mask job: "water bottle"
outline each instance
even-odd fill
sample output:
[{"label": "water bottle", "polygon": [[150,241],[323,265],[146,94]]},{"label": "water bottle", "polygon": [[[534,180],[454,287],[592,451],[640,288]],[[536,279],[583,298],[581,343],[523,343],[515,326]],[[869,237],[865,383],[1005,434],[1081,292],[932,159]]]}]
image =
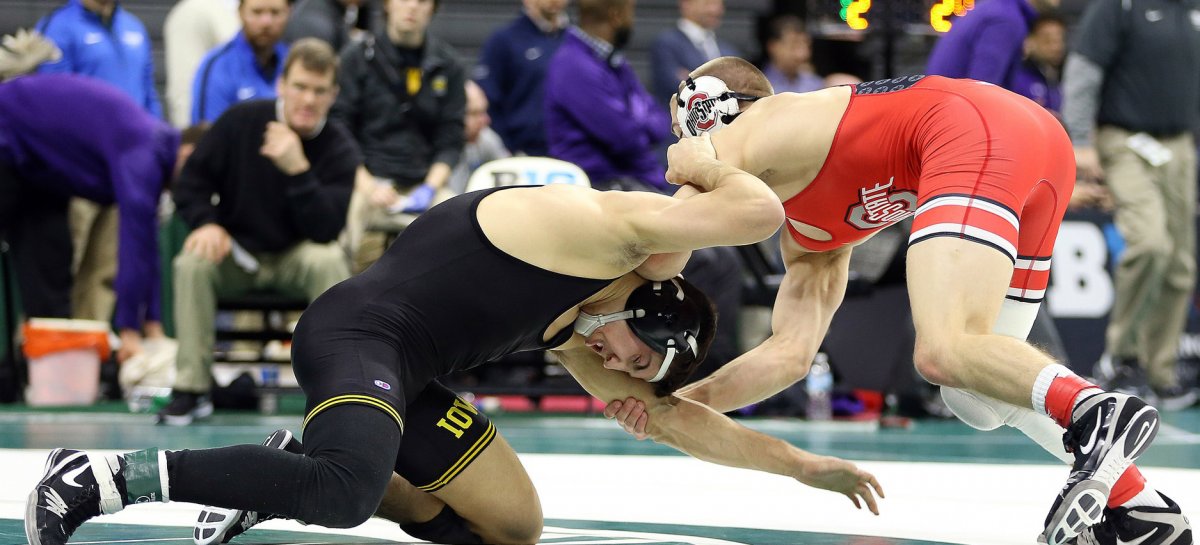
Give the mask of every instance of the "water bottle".
[{"label": "water bottle", "polygon": [[266,364],[261,367],[261,386],[263,390],[260,392],[259,407],[260,411],[264,414],[275,414],[278,409],[278,392],[272,390],[278,387],[279,383],[279,372],[278,365],[270,364]]},{"label": "water bottle", "polygon": [[808,397],[806,414],[808,420],[813,421],[829,420],[832,416],[831,401],[833,382],[833,378],[827,355],[822,352],[818,352],[815,357],[806,380],[806,392]]}]

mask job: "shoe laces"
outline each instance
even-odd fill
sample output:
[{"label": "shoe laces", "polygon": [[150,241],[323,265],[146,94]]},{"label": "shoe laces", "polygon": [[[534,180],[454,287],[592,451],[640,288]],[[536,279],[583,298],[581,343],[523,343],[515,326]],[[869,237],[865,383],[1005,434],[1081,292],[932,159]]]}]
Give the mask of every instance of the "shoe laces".
[{"label": "shoe laces", "polygon": [[1101,522],[1097,524],[1084,529],[1077,538],[1076,545],[1112,545],[1117,543],[1117,531],[1112,515],[1106,511],[1104,518]]},{"label": "shoe laces", "polygon": [[79,493],[75,494],[67,504],[67,509],[62,519],[62,527],[68,537],[84,522],[101,514],[98,485],[90,484],[82,487]]}]

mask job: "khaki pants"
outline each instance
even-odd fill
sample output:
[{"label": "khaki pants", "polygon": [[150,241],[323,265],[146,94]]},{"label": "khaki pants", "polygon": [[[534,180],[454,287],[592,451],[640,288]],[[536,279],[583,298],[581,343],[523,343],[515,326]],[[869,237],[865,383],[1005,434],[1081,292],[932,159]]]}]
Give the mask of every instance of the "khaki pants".
[{"label": "khaki pants", "polygon": [[1136,358],[1144,366],[1152,387],[1163,388],[1177,384],[1175,368],[1179,340],[1184,327],[1196,276],[1195,231],[1197,190],[1196,149],[1191,134],[1159,139],[1173,154],[1173,160],[1155,168],[1125,145],[1131,132],[1106,125],[1098,131],[1097,147],[1116,206],[1116,225],[1126,244],[1117,267],[1115,278],[1116,297],[1106,334],[1107,352],[1116,358]]},{"label": "khaki pants", "polygon": [[73,247],[72,269],[74,280],[71,296],[73,318],[109,322],[112,318],[116,297],[113,289],[117,268],[118,215],[116,207],[100,205],[82,198],[71,198],[69,212],[69,222]]},{"label": "khaki pants", "polygon": [[[383,208],[370,203],[369,198],[375,186],[373,180],[368,184],[356,184],[355,194],[352,198],[349,215],[348,226],[354,225],[359,228],[353,235],[345,238],[352,241],[351,251],[352,271],[356,274],[362,272],[381,257],[386,250],[390,242],[412,222],[416,219],[417,214],[400,213],[392,214]],[[431,207],[455,196],[452,191],[442,187],[435,195]],[[399,192],[404,196],[416,186]]]},{"label": "khaki pants", "polygon": [[183,392],[201,393],[211,389],[211,369],[215,339],[216,299],[221,296],[232,296],[258,289],[272,289],[304,296],[310,301],[337,283],[350,277],[344,253],[336,243],[319,244],[304,242],[285,252],[277,254],[255,254],[260,269],[252,274],[239,267],[230,256],[217,265],[189,253],[182,253],[174,259],[175,320],[179,347],[174,388]]}]

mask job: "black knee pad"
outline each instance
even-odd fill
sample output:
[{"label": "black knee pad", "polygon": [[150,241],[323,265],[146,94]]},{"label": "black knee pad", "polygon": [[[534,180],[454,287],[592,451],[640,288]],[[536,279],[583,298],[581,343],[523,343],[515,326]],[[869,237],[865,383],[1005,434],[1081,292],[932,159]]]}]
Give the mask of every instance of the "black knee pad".
[{"label": "black knee pad", "polygon": [[399,526],[403,531],[411,536],[422,540],[449,545],[466,545],[483,544],[482,539],[470,531],[465,521],[452,509],[447,504],[439,514],[429,521],[421,523],[416,523]]}]

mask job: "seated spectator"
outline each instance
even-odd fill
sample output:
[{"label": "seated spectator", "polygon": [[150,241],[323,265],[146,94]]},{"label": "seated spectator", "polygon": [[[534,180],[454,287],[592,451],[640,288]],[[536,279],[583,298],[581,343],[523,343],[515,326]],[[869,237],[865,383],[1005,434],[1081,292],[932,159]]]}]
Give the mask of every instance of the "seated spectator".
[{"label": "seated spectator", "polygon": [[731,45],[717,38],[715,32],[720,25],[724,12],[724,0],[679,0],[679,11],[681,16],[675,27],[664,31],[655,39],[651,52],[651,62],[653,73],[653,91],[660,102],[675,93],[677,85],[693,70],[705,62],[721,56],[740,56],[739,51]]},{"label": "seated spectator", "polygon": [[570,22],[565,14],[567,0],[523,0],[524,8],[522,15],[490,36],[482,49],[475,77],[490,102],[489,112],[495,129],[512,153],[543,157],[548,152],[543,119],[544,83],[547,67],[562,40],[564,30]]},{"label": "seated spectator", "polygon": [[1065,22],[1060,16],[1045,12],[1034,21],[1023,45],[1024,60],[1015,66],[1008,80],[1010,90],[1027,97],[1059,116],[1061,112],[1062,99],[1061,84],[1061,73],[1066,53]]},{"label": "seated spectator", "polygon": [[774,18],[767,24],[765,41],[766,60],[763,71],[776,93],[787,92],[795,92],[799,93],[817,90],[827,86],[822,78],[816,73],[812,64],[811,38],[806,29],[803,20],[793,15],[782,15]]},{"label": "seated spectator", "polygon": [[194,77],[197,69],[206,54],[211,50],[233,38],[241,26],[238,10],[239,0],[180,0],[169,11],[164,23],[163,34],[165,53],[167,111],[170,123],[179,128],[187,127],[191,121]]},{"label": "seated spectator", "polygon": [[[438,5],[437,0],[388,0],[386,28],[368,35],[360,42],[354,42],[342,52],[341,90],[331,116],[345,123],[362,149],[367,170],[377,183],[369,198],[368,225],[391,224],[399,213],[420,213],[439,200],[451,194],[445,188],[453,167],[459,162],[464,142],[465,70],[452,47],[427,32]],[[355,259],[357,271],[382,255],[386,235],[379,232],[366,233]]]},{"label": "seated spectator", "polygon": [[[100,80],[71,74],[26,75],[0,84],[0,236],[12,247],[17,283],[27,317],[70,317],[72,243],[68,223],[68,203],[71,197],[82,197],[103,204],[114,204],[121,221],[116,243],[118,253],[115,283],[117,297],[114,321],[123,343],[117,358],[122,361],[140,352],[142,335],[162,337],[156,207],[163,187],[175,170],[181,141],[178,132],[133,101],[126,93]],[[51,50],[35,47],[39,56]]]},{"label": "seated spectator", "polygon": [[192,123],[213,122],[231,106],[245,100],[274,98],[276,83],[282,71],[282,62],[287,54],[287,46],[281,41],[289,13],[288,0],[241,0],[238,12],[243,28],[232,40],[208,53],[202,61],[194,76]]},{"label": "seated spectator", "polygon": [[465,86],[466,94],[466,115],[464,125],[465,146],[460,159],[452,172],[448,187],[455,194],[463,194],[471,174],[481,165],[489,161],[507,157],[511,155],[505,147],[501,138],[490,126],[491,120],[489,116],[488,99],[482,88],[468,79]]},{"label": "seated spectator", "polygon": [[308,37],[320,39],[330,44],[335,51],[340,51],[349,43],[382,26],[383,22],[382,15],[375,0],[299,0],[294,3],[291,16],[284,34],[284,40],[289,43]]},{"label": "seated spectator", "polygon": [[335,242],[344,225],[359,156],[351,135],[339,124],[326,117],[337,93],[337,57],[328,45],[314,38],[296,41],[283,64],[283,74],[277,85],[278,100],[253,100],[235,105],[218,119],[188,160],[173,191],[178,214],[192,230],[174,264],[174,296],[179,353],[171,402],[159,414],[159,422],[180,426],[211,413],[210,390],[217,297],[265,288],[304,295],[310,300],[350,275],[344,255]]}]

